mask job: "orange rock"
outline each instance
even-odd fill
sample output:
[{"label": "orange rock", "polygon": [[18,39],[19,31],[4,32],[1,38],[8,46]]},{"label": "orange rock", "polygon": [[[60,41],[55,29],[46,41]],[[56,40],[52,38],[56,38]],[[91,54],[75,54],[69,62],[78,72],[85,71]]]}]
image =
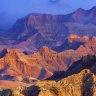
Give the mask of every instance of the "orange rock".
[{"label": "orange rock", "polygon": [[73,40],[79,40],[81,38],[79,36],[75,34],[71,34],[71,36],[70,34],[68,38],[69,42],[73,42]]}]

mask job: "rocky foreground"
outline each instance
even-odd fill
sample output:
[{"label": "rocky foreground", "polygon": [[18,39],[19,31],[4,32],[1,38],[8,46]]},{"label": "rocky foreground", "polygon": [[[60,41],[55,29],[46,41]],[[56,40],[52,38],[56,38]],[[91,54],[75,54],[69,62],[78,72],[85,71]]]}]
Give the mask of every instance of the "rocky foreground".
[{"label": "rocky foreground", "polygon": [[32,86],[27,88],[23,87],[18,87],[14,89],[10,89],[2,90],[2,87],[1,90],[0,95],[3,96],[96,96],[96,77],[90,70],[86,69],[84,71],[83,69],[80,73],[76,74],[73,75],[63,79],[57,82],[53,81],[46,81],[48,80],[43,81],[39,81],[37,84],[37,86]]},{"label": "rocky foreground", "polygon": [[[68,70],[68,71],[64,73],[65,75],[66,76],[61,79],[53,81],[52,80],[48,80],[36,81],[38,82],[34,85],[29,87],[23,86],[24,87],[19,87],[11,89],[5,89],[1,88],[0,96],[96,96],[96,73],[95,69],[96,63],[96,56],[94,55],[92,56],[86,56],[84,57],[80,60],[72,64],[72,65]],[[70,70],[71,72],[73,74],[70,74]],[[76,65],[76,68],[73,67]],[[77,69],[78,68],[80,69]]]}]

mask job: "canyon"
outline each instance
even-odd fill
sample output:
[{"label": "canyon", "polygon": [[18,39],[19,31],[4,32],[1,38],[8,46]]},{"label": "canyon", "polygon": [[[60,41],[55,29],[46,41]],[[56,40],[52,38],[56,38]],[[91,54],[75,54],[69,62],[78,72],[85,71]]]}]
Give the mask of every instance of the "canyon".
[{"label": "canyon", "polygon": [[95,69],[96,63],[96,7],[93,7],[93,8],[89,10],[85,10],[80,8],[74,12],[67,15],[61,15],[39,14],[29,14],[26,16],[22,18],[17,20],[13,26],[8,30],[5,33],[3,32],[0,33],[0,96],[62,96],[94,96],[96,95],[96,91],[95,87],[96,83],[96,67]]}]

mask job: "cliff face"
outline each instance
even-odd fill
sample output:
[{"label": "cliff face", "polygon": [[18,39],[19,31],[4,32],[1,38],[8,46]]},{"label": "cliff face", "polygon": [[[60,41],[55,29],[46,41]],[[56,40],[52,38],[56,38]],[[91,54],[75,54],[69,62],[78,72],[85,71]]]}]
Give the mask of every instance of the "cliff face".
[{"label": "cliff face", "polygon": [[[0,65],[1,63],[0,68],[0,74],[2,79],[4,76],[10,75],[8,76],[13,76],[17,77],[19,76],[23,78],[24,77],[28,77],[26,76],[38,78],[41,77],[41,79],[43,79],[52,75],[53,74],[46,69],[39,65],[37,64],[39,63],[34,63],[31,61],[35,61],[29,56],[27,56],[22,53],[17,51],[18,50],[12,49],[14,50],[9,50],[8,53],[5,54],[0,60]],[[8,79],[7,77],[6,79]]]},{"label": "cliff face", "polygon": [[84,57],[83,57],[79,60],[73,63],[66,72],[65,76],[66,74],[66,76],[70,76],[70,75],[79,73],[81,70],[85,69],[89,69],[92,73],[96,74],[95,68],[96,62],[96,56],[95,55],[91,56],[89,55]]},{"label": "cliff face", "polygon": [[[18,20],[16,22],[10,30],[4,34],[3,38],[0,39],[4,42],[0,42],[0,44],[7,45],[10,43],[10,47],[12,43],[13,44],[18,45],[13,47],[16,47],[21,48],[23,51],[22,47],[23,48],[31,50],[37,50],[43,46],[48,46],[50,48],[54,48],[63,45],[66,41],[66,40],[70,34],[75,34],[81,36],[85,36],[92,37],[96,35],[96,30],[95,26],[96,16],[95,11],[96,13],[96,7],[93,8],[89,10],[87,10],[79,9],[72,13],[67,15],[57,15],[39,14],[30,14],[25,17]],[[81,44],[79,41],[79,45]],[[76,42],[74,45],[77,44]],[[19,45],[16,44],[20,43],[19,44]],[[7,40],[6,38],[7,36]],[[66,44],[65,45],[66,47]]]},{"label": "cliff face", "polygon": [[[95,22],[96,18],[95,15],[96,17],[95,10],[96,12],[96,7],[93,8],[89,10],[87,10],[79,9],[72,13],[67,15],[56,15],[40,14],[30,14],[27,16],[21,19],[17,20],[17,21],[9,31],[10,37],[18,40],[24,40],[24,39],[26,40],[34,35],[34,34],[39,33],[46,39],[46,37],[50,39],[58,39],[58,42],[60,39],[64,40],[64,37],[67,37],[69,33],[73,33],[74,34],[76,33],[78,35],[86,35],[90,37],[90,34],[91,34],[92,34],[93,35],[91,36],[95,35],[95,32],[94,27],[95,29]],[[58,38],[58,36],[60,37],[62,38]],[[92,29],[94,30],[94,31],[93,31],[92,30]],[[88,27],[89,25],[90,27]],[[87,29],[89,28],[89,30]],[[91,33],[90,33],[90,30],[91,32]],[[80,29],[82,30],[79,30]]]},{"label": "cliff face", "polygon": [[[64,52],[58,53],[45,46],[43,47],[38,51],[33,54],[27,55],[26,55],[18,50],[19,49],[10,49],[12,50],[8,49],[9,50],[5,49],[1,51],[0,60],[0,78],[2,79],[6,78],[4,79],[10,79],[15,77],[19,77],[18,76],[22,78],[25,77],[33,77],[39,79],[45,79],[51,76],[52,76],[55,71],[65,71],[71,66],[73,62],[77,61],[83,56],[85,56],[89,54],[92,55],[95,53],[90,49],[86,47],[83,47],[83,46],[74,51],[75,50],[69,50]],[[6,77],[9,76],[13,76],[9,78]]]},{"label": "cliff face", "polygon": [[36,86],[31,86],[27,88],[23,87],[19,87],[14,89],[8,90],[2,90],[0,94],[2,94],[6,96],[8,95],[11,96],[11,95],[14,96],[62,96],[60,95],[65,96],[95,96],[96,94],[95,83],[96,85],[96,77],[90,70],[86,69],[85,69],[80,72],[80,73],[72,75],[57,82],[53,81],[41,81],[37,82]]},{"label": "cliff face", "polygon": [[[4,90],[2,89],[0,93],[1,94],[11,94],[9,95],[14,94],[11,96],[62,96],[60,95],[69,96],[94,96],[96,95],[96,91],[95,87],[96,83],[96,73],[95,69],[96,63],[96,56],[92,55],[88,56],[86,56],[76,62],[74,62],[68,70],[64,73],[66,77],[62,78],[64,79],[58,79],[60,80],[56,82],[56,81],[47,80],[37,81],[37,82],[34,86],[26,87],[20,87],[19,89],[17,88],[8,90]],[[47,53],[50,51],[43,49],[41,49],[47,52]],[[52,52],[54,51],[49,50]],[[67,77],[66,75],[67,73]]]},{"label": "cliff face", "polygon": [[37,95],[35,96],[62,96],[60,95],[65,96],[95,96],[96,94],[95,85],[96,81],[96,77],[90,70],[86,69],[85,69],[80,72],[80,73],[69,76],[68,77],[61,80],[57,82],[51,81],[39,81],[37,84],[38,88],[37,86],[34,91],[33,93],[30,89],[30,91],[31,92],[30,95],[34,96],[36,95],[31,95],[34,93]]},{"label": "cliff face", "polygon": [[[47,94],[50,94],[50,96],[62,96],[60,95],[64,96],[62,95],[67,96],[95,96],[96,94],[95,86],[96,80],[95,70],[94,67],[95,69],[96,60],[96,56],[89,56],[91,57],[85,56],[87,57],[82,57],[84,58],[80,60],[82,61],[78,60],[80,61],[74,63],[68,70],[65,74],[64,72],[65,75],[66,73],[69,74],[69,69],[71,74],[72,73],[71,75],[66,77],[62,79],[57,82],[53,81],[48,81],[46,80],[37,82],[37,87],[38,85],[39,90],[37,94],[37,96],[47,96]],[[74,74],[73,71],[76,71],[75,72]],[[33,93],[37,91],[35,89],[35,91]],[[76,72],[77,69],[78,72]],[[74,70],[72,69],[74,68]]]},{"label": "cliff face", "polygon": [[[39,46],[39,49],[42,45],[43,43],[43,46],[47,44],[47,46],[52,45],[58,41],[62,41],[66,39],[68,35],[69,34],[67,29],[65,25],[64,26],[62,19],[63,21],[63,16],[54,16],[45,14],[41,14],[33,15],[31,14],[29,15],[24,18],[17,20],[17,21],[9,31],[6,35],[7,36],[11,39],[14,39],[18,41],[16,42],[26,41],[26,40],[30,41],[28,40],[32,41],[31,44],[32,42],[36,45],[37,49]],[[38,46],[38,42],[40,43]],[[36,38],[33,37],[36,36]],[[43,42],[42,40],[43,37]],[[37,45],[36,43],[37,41]],[[61,37],[63,38],[60,38]]]}]

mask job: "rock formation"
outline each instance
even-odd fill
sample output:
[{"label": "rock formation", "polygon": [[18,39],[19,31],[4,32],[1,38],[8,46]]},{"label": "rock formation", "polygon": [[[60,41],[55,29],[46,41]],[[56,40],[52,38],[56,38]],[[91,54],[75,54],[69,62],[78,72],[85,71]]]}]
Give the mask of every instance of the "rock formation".
[{"label": "rock formation", "polygon": [[[75,34],[75,38],[76,36],[78,37],[87,36],[82,38],[85,40],[82,41],[86,41],[85,39],[89,40],[87,39],[89,38],[85,38],[87,37],[91,38],[96,35],[95,21],[96,21],[95,15],[96,7],[91,8],[93,9],[87,10],[79,9],[74,12],[67,15],[57,15],[39,14],[30,14],[26,16],[25,17],[18,20],[16,22],[10,30],[4,34],[2,36],[0,39],[0,45],[6,45],[8,47],[17,47],[21,49],[22,50],[30,51],[33,52],[44,46],[48,46],[48,47],[53,49],[58,47],[59,46],[63,45],[66,46],[66,40],[70,34]],[[83,44],[79,42],[79,45],[81,45]],[[11,46],[14,44],[16,46]],[[77,44],[76,42],[75,44]],[[72,46],[71,48],[73,48]],[[77,46],[76,48],[78,48]],[[62,51],[64,51],[63,49]],[[72,38],[72,35],[71,36]]]},{"label": "rock formation", "polygon": [[52,76],[53,73],[57,71],[65,71],[71,66],[73,62],[77,61],[84,56],[88,55],[88,54],[92,55],[95,53],[92,50],[86,47],[81,46],[81,47],[76,50],[70,50],[59,53],[55,51],[54,51],[49,48],[45,46],[41,48],[41,49],[34,53],[29,55],[25,55],[24,53],[20,52],[20,50],[16,49],[5,49],[1,51],[0,60],[0,78],[3,79],[8,79],[8,80],[16,78],[31,77],[33,77],[39,79],[45,79],[51,76]]}]

